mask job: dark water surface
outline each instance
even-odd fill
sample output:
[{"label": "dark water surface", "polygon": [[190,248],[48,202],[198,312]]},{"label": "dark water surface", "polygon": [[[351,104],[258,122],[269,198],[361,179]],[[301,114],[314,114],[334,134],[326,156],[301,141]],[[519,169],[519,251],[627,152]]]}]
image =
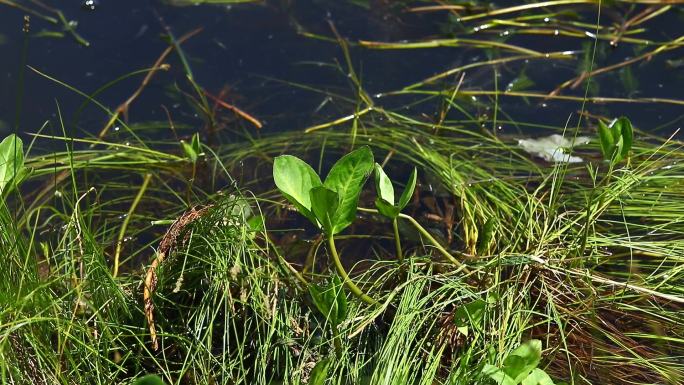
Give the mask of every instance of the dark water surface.
[{"label": "dark water surface", "polygon": [[[488,34],[474,31],[477,22],[455,27],[446,13],[408,13],[391,1],[370,1],[370,10],[347,1],[270,1],[262,4],[174,7],[159,1],[101,0],[95,11],[83,11],[80,0],[50,2],[50,6],[63,10],[67,19],[77,22],[77,32],[91,43],[86,48],[67,34],[62,38],[36,37],[40,31],[62,31],[59,27],[32,16],[26,63],[40,71],[88,93],[126,73],[150,67],[168,44],[161,36],[169,28],[177,38],[201,26],[202,32],[183,45],[197,83],[214,95],[227,88],[226,98],[263,121],[266,132],[297,129],[349,114],[353,106],[328,102],[324,94],[296,87],[296,83],[352,97],[354,93],[343,73],[329,64],[345,62],[337,43],[306,37],[302,30],[333,38],[330,22],[351,42],[361,40],[396,41],[451,37],[454,30],[461,37],[484,39],[507,38],[506,42],[545,52],[582,50],[594,41],[590,37],[582,38]],[[475,48],[443,48],[385,51],[352,48],[353,61],[367,91],[372,95],[397,89],[453,67],[486,59],[487,51]],[[684,65],[675,65],[684,59],[684,49],[675,49],[651,59],[597,78],[599,85],[596,96],[634,98],[650,97],[684,99]],[[0,126],[3,136],[14,130],[16,99],[24,36],[22,32],[24,12],[0,4]],[[492,66],[466,72],[463,89],[502,90],[523,72],[533,83],[528,90],[548,93],[561,83],[576,76],[578,61],[546,61],[516,62],[500,68],[496,83]],[[173,85],[184,81],[183,66],[173,53],[166,61],[172,66],[170,71],[158,74],[130,109],[129,122],[167,121],[164,105],[176,121],[192,125],[200,124],[193,111],[180,101]],[[63,87],[27,69],[19,132],[36,132],[45,121],[55,116],[57,101],[68,118],[84,99]],[[641,128],[667,135],[682,125],[683,105],[659,104],[588,105],[588,112],[610,116],[626,114]],[[580,110],[580,102],[544,101],[501,96],[499,103],[504,114],[518,121],[562,127],[571,113]],[[638,36],[656,41],[669,41],[684,34],[684,19],[680,7],[646,24],[647,30]],[[623,44],[611,49],[604,46],[594,66],[599,67],[619,62],[654,48]],[[137,76],[115,85],[97,98],[112,109],[126,99],[138,86],[142,77]],[[73,129],[92,134],[97,132],[107,120],[105,115],[90,106]],[[607,25],[619,18],[619,14],[608,10],[602,16],[602,24]],[[407,100],[389,97],[377,100],[380,105],[397,105]],[[581,87],[563,94],[581,96],[585,90]],[[582,12],[595,18],[596,8],[582,8]],[[446,83],[453,84],[457,79],[451,76]],[[434,112],[435,104],[424,112]],[[503,123],[503,131],[511,128]]]}]

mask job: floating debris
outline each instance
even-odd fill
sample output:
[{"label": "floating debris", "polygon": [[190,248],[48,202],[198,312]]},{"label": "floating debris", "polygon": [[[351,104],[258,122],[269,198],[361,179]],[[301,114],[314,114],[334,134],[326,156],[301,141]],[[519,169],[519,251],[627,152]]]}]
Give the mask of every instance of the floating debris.
[{"label": "floating debris", "polygon": [[579,137],[568,139],[559,134],[554,134],[546,137],[525,139],[518,140],[518,146],[528,153],[539,157],[548,162],[569,163],[578,163],[583,162],[583,159],[577,156],[572,156],[566,152],[571,149],[576,145],[586,144],[590,142],[590,137]]}]

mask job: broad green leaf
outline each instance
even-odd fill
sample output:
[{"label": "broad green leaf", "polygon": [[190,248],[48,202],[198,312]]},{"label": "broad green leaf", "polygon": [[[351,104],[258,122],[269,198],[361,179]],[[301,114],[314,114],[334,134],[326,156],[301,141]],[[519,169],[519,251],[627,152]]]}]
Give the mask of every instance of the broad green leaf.
[{"label": "broad green leaf", "polygon": [[633,141],[633,128],[631,123],[629,119],[625,117],[620,117],[614,124],[619,126],[622,138],[623,138],[623,145],[622,149],[621,154],[624,159],[628,154],[631,149]]},{"label": "broad green leaf", "polygon": [[150,374],[152,375],[146,375],[135,380],[136,381],[132,384],[135,385],[165,385],[164,381],[158,376],[156,375]]},{"label": "broad green leaf", "polygon": [[614,141],[617,141],[618,138],[621,137],[621,125],[619,124],[617,119],[613,119],[608,126],[609,128]]},{"label": "broad green leaf", "polygon": [[325,316],[328,321],[332,323],[336,322],[337,312],[335,298],[333,291],[329,287],[325,288],[312,283],[308,288],[314,304],[321,314]]},{"label": "broad green leaf", "polygon": [[310,197],[313,214],[321,225],[326,234],[334,234],[334,226],[333,219],[338,208],[339,201],[339,197],[337,193],[323,186],[318,186],[310,189]]},{"label": "broad green leaf", "polygon": [[503,371],[514,380],[516,384],[520,383],[523,379],[527,377],[530,372],[537,367],[541,359],[541,352],[542,350],[541,341],[537,340],[532,340],[525,342],[515,349],[505,358],[503,365]]},{"label": "broad green leaf", "polygon": [[615,145],[616,140],[613,135],[610,128],[603,123],[600,119],[598,122],[598,130],[599,138],[601,149],[604,159],[611,160],[614,151]]},{"label": "broad green leaf", "polygon": [[257,232],[265,230],[265,221],[263,216],[261,215],[254,215],[247,220],[247,223],[251,231]]},{"label": "broad green leaf", "polygon": [[275,184],[288,201],[294,205],[300,213],[309,219],[312,223],[316,224],[316,220],[311,210],[310,189],[323,185],[317,173],[306,163],[297,157],[287,155],[275,157],[273,168],[273,176]]},{"label": "broad green leaf", "polygon": [[339,233],[351,224],[355,220],[359,197],[364,184],[372,171],[374,163],[373,158],[373,154],[368,146],[363,146],[356,150],[349,153],[336,162],[330,171],[323,185],[339,194],[339,206],[333,220],[334,228],[334,234]]},{"label": "broad green leaf", "polygon": [[394,205],[394,189],[391,181],[382,168],[381,164],[375,163],[375,178],[376,190],[379,198],[383,200],[391,205]]},{"label": "broad green leaf", "polygon": [[536,368],[522,381],[522,385],[554,385],[554,383],[550,376],[542,369]]},{"label": "broad green leaf", "polygon": [[326,287],[322,287],[318,285],[314,284],[309,285],[309,292],[316,307],[326,318],[332,325],[336,326],[346,319],[348,310],[348,305],[346,296],[341,279],[336,275],[334,275],[330,284]]},{"label": "broad green leaf", "polygon": [[478,299],[467,304],[465,304],[456,309],[454,316],[454,323],[460,328],[470,326],[477,330],[480,329],[487,305],[486,301]]},{"label": "broad green leaf", "polygon": [[375,204],[378,210],[383,216],[393,219],[397,217],[400,211],[396,206],[390,204],[379,197],[375,199]]},{"label": "broad green leaf", "polygon": [[191,145],[192,149],[199,155],[202,151],[201,152],[201,147],[199,135],[200,134],[196,133],[192,136]]},{"label": "broad green leaf", "polygon": [[482,373],[494,380],[497,385],[516,385],[518,384],[505,373],[500,369],[495,366],[489,364],[485,364]]},{"label": "broad green leaf", "polygon": [[617,141],[614,151],[612,162],[617,164],[621,161],[623,157],[622,152],[623,154],[624,144],[624,137],[620,136]]},{"label": "broad green leaf", "polygon": [[29,172],[24,165],[23,143],[21,139],[12,133],[4,139],[0,144],[0,194],[4,194],[22,181]]},{"label": "broad green leaf", "polygon": [[415,189],[417,178],[417,170],[415,166],[408,180],[405,188],[400,198],[398,204],[398,208],[401,212],[408,204],[413,195]]},{"label": "broad green leaf", "polygon": [[196,162],[198,157],[198,153],[195,150],[192,145],[182,140],[181,139],[180,143],[185,155],[192,163]]},{"label": "broad green leaf", "polygon": [[328,377],[328,373],[332,363],[332,360],[328,358],[329,359],[324,359],[320,361],[315,365],[310,374],[310,379],[309,377],[308,385],[323,385]]},{"label": "broad green leaf", "polygon": [[348,311],[348,307],[347,298],[344,290],[343,285],[341,280],[336,273],[333,277],[333,289],[334,289],[337,312],[336,317],[335,324],[340,324],[346,319]]}]

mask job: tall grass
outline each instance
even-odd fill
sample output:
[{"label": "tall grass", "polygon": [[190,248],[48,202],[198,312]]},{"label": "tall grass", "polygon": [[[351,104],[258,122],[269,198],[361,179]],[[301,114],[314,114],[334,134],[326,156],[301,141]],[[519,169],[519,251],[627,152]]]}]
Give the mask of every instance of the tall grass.
[{"label": "tall grass", "polygon": [[[552,133],[595,138],[593,117],[572,128],[547,123],[510,121],[498,105],[499,97],[543,97],[590,101],[587,97],[560,95],[568,81],[552,93],[468,90],[460,83],[437,90],[434,83],[470,68],[459,67],[373,99],[363,88],[362,77],[354,72],[349,45],[334,30],[347,66],[332,66],[350,78],[351,96],[330,96],[349,115],[296,132],[255,135],[250,118],[250,128],[225,124],[192,77],[183,80],[191,106],[200,112],[206,131],[227,131],[215,146],[202,145],[196,159],[183,152],[177,140],[195,134],[190,127],[170,122],[179,138],[161,141],[152,132],[165,124],[123,121],[128,102],[113,110],[96,102],[96,97],[63,84],[103,110],[106,123],[99,135],[75,138],[60,117],[35,133],[25,164],[33,169],[32,177],[0,206],[0,374],[3,384],[129,384],[142,374],[157,373],[169,384],[308,384],[317,362],[333,360],[326,381],[335,384],[487,384],[493,381],[481,372],[486,364],[501,366],[508,352],[531,338],[543,341],[543,367],[554,380],[574,384],[676,384],[684,381],[684,288],[683,153],[679,139],[653,137],[646,128],[638,130],[630,159],[613,168],[602,159],[597,138],[572,150],[586,161],[578,164],[549,164],[518,149],[517,138],[487,129],[500,123]],[[370,145],[377,159],[396,180],[415,165],[419,170],[419,185],[407,212],[470,268],[459,272],[403,219],[398,223],[406,262],[395,262],[392,224],[369,210],[360,210],[356,224],[339,236],[339,250],[354,280],[380,302],[373,307],[349,297],[349,315],[339,328],[341,351],[335,352],[335,334],[313,304],[306,285],[330,280],[327,248],[274,191],[270,167],[275,156],[286,153],[301,156],[321,172],[330,167],[330,161],[358,146]],[[474,13],[460,20],[491,23],[491,30],[518,25],[520,33],[541,33],[539,21],[552,12],[531,3],[522,7],[533,14],[519,14],[520,8],[489,10],[471,4]],[[642,45],[631,28],[672,9],[668,4],[650,7],[621,29],[555,17],[567,35],[597,27],[600,39]],[[515,56],[476,63],[483,68],[540,56],[513,44],[458,39],[407,43],[358,43],[372,49],[410,49],[459,44],[514,51]],[[482,319],[464,329],[455,319],[462,305],[484,302]],[[406,9],[411,12],[462,12],[468,6],[443,4]],[[161,59],[176,51],[188,76],[191,72],[181,50],[185,37],[173,41]],[[605,98],[600,101],[682,104],[677,100]],[[497,114],[492,118],[476,117],[476,109],[491,103]],[[650,54],[658,55],[680,45],[666,41]],[[373,205],[369,187],[359,203],[366,209]],[[415,112],[428,107],[439,112],[434,120]],[[108,130],[115,121],[125,129],[114,138]],[[397,96],[417,98],[393,108]],[[569,60],[566,54],[552,54],[545,60]],[[598,74],[589,69],[578,84]],[[567,2],[546,2],[545,7],[565,6]],[[157,64],[141,73],[152,74],[162,67]],[[493,97],[473,103],[473,94]],[[130,101],[150,82],[147,77]]]}]

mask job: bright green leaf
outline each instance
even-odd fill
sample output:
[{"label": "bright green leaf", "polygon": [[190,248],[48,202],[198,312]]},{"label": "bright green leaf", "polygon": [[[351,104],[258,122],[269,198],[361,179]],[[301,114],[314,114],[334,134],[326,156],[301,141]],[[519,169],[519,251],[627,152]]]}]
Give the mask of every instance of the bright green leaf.
[{"label": "bright green leaf", "polygon": [[610,128],[603,123],[600,119],[598,122],[598,130],[599,138],[601,149],[604,159],[611,160],[615,147],[616,140],[613,135]]},{"label": "bright green leaf", "polygon": [[198,153],[194,150],[193,146],[182,140],[181,139],[180,143],[185,155],[192,163],[196,162],[198,157]]},{"label": "bright green leaf", "polygon": [[201,152],[201,147],[199,135],[200,134],[196,133],[192,136],[191,145],[192,149],[199,155],[202,151]]},{"label": "bright green leaf", "polygon": [[542,369],[536,368],[522,381],[522,385],[554,385],[554,383],[550,376]]},{"label": "bright green leaf", "polygon": [[376,190],[379,198],[383,200],[391,205],[394,205],[394,189],[391,181],[382,168],[381,164],[375,163],[375,178]]},{"label": "bright green leaf", "polygon": [[339,159],[332,168],[323,185],[339,194],[339,205],[333,222],[335,231],[334,234],[339,233],[351,224],[355,218],[360,194],[364,184],[372,171],[374,163],[373,158],[373,154],[368,146],[364,146],[354,151],[353,151]]},{"label": "bright green leaf", "polygon": [[401,212],[408,204],[413,195],[415,189],[417,178],[417,170],[415,166],[408,180],[405,188],[400,198],[398,204],[398,208]]},{"label": "bright green leaf", "polygon": [[383,216],[393,219],[397,217],[399,213],[399,209],[395,206],[390,204],[379,197],[375,199],[375,204],[378,210]]},{"label": "bright green leaf", "polygon": [[346,296],[342,282],[336,274],[329,285],[324,287],[314,284],[309,285],[309,292],[316,307],[320,312],[333,325],[338,325],[346,319],[348,310],[348,305]]},{"label": "bright green leaf", "polygon": [[298,210],[303,215],[309,219],[312,223],[316,224],[316,220],[311,210],[310,189],[323,185],[317,173],[306,163],[297,157],[287,155],[275,157],[273,168],[273,177],[276,185],[281,192]]},{"label": "bright green leaf", "polygon": [[623,138],[623,146],[621,154],[624,159],[628,154],[631,149],[633,141],[633,128],[631,123],[629,119],[625,117],[620,117],[614,124],[619,126],[622,138]]},{"label": "bright green leaf", "polygon": [[157,375],[149,374],[151,375],[146,375],[135,380],[136,381],[132,384],[135,385],[165,385],[164,381],[158,376]]},{"label": "bright green leaf", "polygon": [[0,194],[4,194],[16,186],[28,175],[28,171],[24,165],[23,143],[21,139],[12,133],[0,143]]},{"label": "bright green leaf", "polygon": [[478,299],[466,304],[465,304],[456,309],[453,320],[457,327],[465,327],[470,326],[475,329],[479,329],[483,320],[487,304],[484,300]]},{"label": "bright green leaf", "polygon": [[335,224],[333,223],[333,219],[338,208],[339,201],[339,197],[337,193],[323,186],[318,186],[310,189],[310,197],[313,214],[321,225],[326,234],[335,234]]},{"label": "bright green leaf", "polygon": [[541,341],[537,340],[531,340],[523,343],[509,354],[504,361],[503,366],[503,371],[514,380],[516,384],[520,383],[531,371],[537,367],[541,359],[541,352],[542,350]]},{"label": "bright green leaf", "polygon": [[612,159],[612,162],[616,164],[620,162],[621,161],[623,156],[622,155],[624,147],[624,137],[620,136],[617,141]]},{"label": "bright green leaf", "polygon": [[324,359],[320,361],[315,365],[310,374],[310,378],[307,385],[323,385],[328,376],[328,373],[332,363],[332,360],[328,358],[329,359]]},{"label": "bright green leaf", "polygon": [[321,314],[323,315],[332,323],[336,322],[337,312],[335,298],[334,294],[331,295],[331,291],[329,287],[325,288],[313,283],[309,285],[308,290],[314,304]]},{"label": "bright green leaf", "polygon": [[505,373],[500,369],[495,366],[489,364],[485,364],[482,373],[494,380],[497,385],[516,385],[518,384]]},{"label": "bright green leaf", "polygon": [[333,275],[333,287],[335,295],[335,299],[337,311],[336,317],[335,324],[339,324],[343,322],[346,318],[348,313],[348,304],[345,292],[343,288],[342,282],[338,275]]}]

